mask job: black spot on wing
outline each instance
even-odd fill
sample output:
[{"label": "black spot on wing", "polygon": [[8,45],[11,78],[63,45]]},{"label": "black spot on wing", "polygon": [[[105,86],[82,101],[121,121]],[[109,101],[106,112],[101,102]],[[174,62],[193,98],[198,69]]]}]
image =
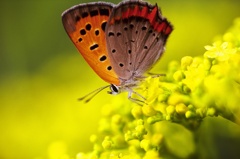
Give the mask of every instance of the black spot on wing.
[{"label": "black spot on wing", "polygon": [[114,36],[114,33],[113,32],[109,32],[108,34],[109,38],[110,36]]},{"label": "black spot on wing", "polygon": [[107,9],[100,9],[100,15],[110,16],[109,15],[109,10]]},{"label": "black spot on wing", "polygon": [[119,31],[117,34],[117,38],[118,37],[122,35]]},{"label": "black spot on wing", "polygon": [[142,30],[147,30],[147,28],[148,27],[144,26],[143,25]]},{"label": "black spot on wing", "polygon": [[135,25],[131,24],[129,25],[130,29],[133,29],[135,27],[133,26]]},{"label": "black spot on wing", "polygon": [[94,50],[100,46],[97,44],[93,44],[95,45],[90,46],[90,50]]},{"label": "black spot on wing", "polygon": [[86,30],[89,30],[87,31],[91,30],[91,24],[88,24],[85,26]]},{"label": "black spot on wing", "polygon": [[109,70],[112,70],[112,66],[108,66],[107,69],[107,70],[111,71]]},{"label": "black spot on wing", "polygon": [[99,30],[95,30],[95,35],[98,36],[99,34]]},{"label": "black spot on wing", "polygon": [[114,49],[113,48],[111,52],[114,53],[117,51]]},{"label": "black spot on wing", "polygon": [[88,16],[88,12],[83,12],[82,14],[82,18],[84,18]]},{"label": "black spot on wing", "polygon": [[105,32],[105,30],[107,22],[103,22],[101,25],[102,30]]},{"label": "black spot on wing", "polygon": [[104,61],[108,58],[104,55],[99,59],[99,60],[103,62]]},{"label": "black spot on wing", "polygon": [[77,15],[75,18],[75,22],[78,22],[81,18]]},{"label": "black spot on wing", "polygon": [[122,67],[125,65],[121,63],[120,64],[119,62],[119,66]]},{"label": "black spot on wing", "polygon": [[90,11],[90,16],[92,17],[98,15],[98,10],[94,10]]},{"label": "black spot on wing", "polygon": [[86,30],[85,29],[81,29],[80,32],[81,35],[85,35],[86,34]]}]

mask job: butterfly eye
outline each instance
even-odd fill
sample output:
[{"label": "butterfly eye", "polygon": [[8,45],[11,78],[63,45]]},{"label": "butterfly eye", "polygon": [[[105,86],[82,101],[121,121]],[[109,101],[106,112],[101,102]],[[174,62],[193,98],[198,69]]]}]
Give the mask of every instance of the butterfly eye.
[{"label": "butterfly eye", "polygon": [[113,84],[110,85],[111,92],[108,93],[115,95],[113,94],[118,94],[119,92],[119,87]]}]

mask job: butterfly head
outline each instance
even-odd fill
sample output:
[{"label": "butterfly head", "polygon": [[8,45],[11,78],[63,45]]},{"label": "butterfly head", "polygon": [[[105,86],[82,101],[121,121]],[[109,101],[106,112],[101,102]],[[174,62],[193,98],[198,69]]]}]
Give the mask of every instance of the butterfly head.
[{"label": "butterfly head", "polygon": [[110,94],[115,95],[120,93],[121,91],[121,86],[116,86],[118,85],[111,84],[110,87],[110,91],[107,92]]}]

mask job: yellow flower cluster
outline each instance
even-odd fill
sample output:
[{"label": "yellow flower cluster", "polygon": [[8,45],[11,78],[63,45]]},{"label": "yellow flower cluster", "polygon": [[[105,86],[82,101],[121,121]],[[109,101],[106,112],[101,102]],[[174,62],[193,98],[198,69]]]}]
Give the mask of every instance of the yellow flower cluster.
[{"label": "yellow flower cluster", "polygon": [[[217,146],[213,144],[209,144],[211,139],[205,141],[212,147],[216,146],[213,150],[204,144],[203,135],[211,136],[216,130],[209,128],[210,123],[214,123],[212,127],[216,126],[221,127],[226,122],[229,129],[233,127],[235,131],[240,134],[240,126],[234,123],[240,124],[240,23],[240,19],[237,19],[234,26],[218,41],[211,46],[205,46],[206,51],[202,57],[196,57],[186,56],[182,58],[180,62],[174,61],[170,63],[166,76],[154,77],[149,77],[142,83],[141,88],[142,92],[140,92],[146,99],[146,104],[141,106],[137,104],[125,105],[123,101],[104,106],[102,112],[103,116],[99,124],[99,130],[100,136],[92,135],[90,139],[93,144],[93,151],[87,154],[79,153],[76,159],[120,159],[142,159],[183,158],[193,158],[197,155],[200,158],[215,158],[210,154],[218,155]],[[206,154],[201,153],[205,151],[213,151]],[[232,139],[231,133],[227,133]],[[229,119],[230,123],[224,120]],[[236,146],[240,146],[239,142]]]}]

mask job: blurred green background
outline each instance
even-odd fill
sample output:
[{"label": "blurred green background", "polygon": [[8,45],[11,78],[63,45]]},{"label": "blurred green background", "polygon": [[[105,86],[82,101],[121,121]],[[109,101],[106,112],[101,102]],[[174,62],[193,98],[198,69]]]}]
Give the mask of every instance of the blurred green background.
[{"label": "blurred green background", "polygon": [[[40,1],[34,0],[0,0],[0,16],[1,20],[0,27],[0,128],[0,159],[53,159],[52,154],[56,148],[59,152],[55,153],[66,153],[73,157],[80,151],[88,152],[92,149],[89,139],[90,135],[97,132],[97,128],[100,115],[101,105],[108,103],[113,98],[118,98],[106,94],[105,91],[101,93],[88,104],[85,104],[77,101],[78,98],[93,90],[102,86],[106,85],[88,66],[69,39],[63,28],[61,21],[61,13],[65,10],[74,5],[88,1],[70,0],[44,0]],[[168,18],[174,26],[174,30],[168,41],[166,53],[153,71],[163,73],[168,63],[172,60],[179,60],[182,56],[189,55],[193,56],[203,54],[204,50],[204,45],[211,44],[214,37],[224,33],[232,23],[233,20],[240,15],[239,12],[240,1],[238,0],[167,0],[152,0],[151,3],[158,3],[162,10],[164,16]],[[117,3],[120,1],[112,1],[111,2]]]}]

